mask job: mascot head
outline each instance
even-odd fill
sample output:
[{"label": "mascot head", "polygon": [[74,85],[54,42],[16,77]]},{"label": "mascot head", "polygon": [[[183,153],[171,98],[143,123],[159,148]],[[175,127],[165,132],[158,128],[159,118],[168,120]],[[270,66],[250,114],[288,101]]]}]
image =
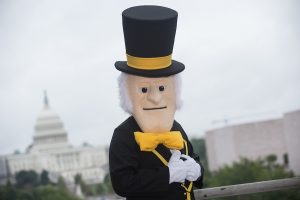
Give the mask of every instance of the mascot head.
[{"label": "mascot head", "polygon": [[129,8],[123,11],[122,15],[127,61],[116,61],[115,68],[122,72],[119,78],[119,86],[122,108],[127,112],[133,115],[143,132],[163,132],[170,131],[173,125],[175,112],[181,105],[180,96],[180,78],[178,74],[184,70],[185,66],[181,63],[172,59],[172,55],[178,15],[176,11],[165,7],[157,6],[139,6]]}]

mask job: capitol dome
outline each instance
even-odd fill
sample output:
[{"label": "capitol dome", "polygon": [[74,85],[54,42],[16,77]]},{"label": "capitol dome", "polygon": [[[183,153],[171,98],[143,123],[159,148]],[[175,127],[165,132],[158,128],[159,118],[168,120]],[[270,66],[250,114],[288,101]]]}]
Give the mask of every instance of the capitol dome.
[{"label": "capitol dome", "polygon": [[68,146],[67,135],[67,134],[64,128],[62,120],[60,118],[57,113],[56,113],[50,108],[48,99],[46,94],[45,92],[44,101],[44,107],[43,109],[38,115],[35,127],[34,128],[35,132],[33,138],[33,145],[32,150],[37,151],[49,151],[62,148],[66,148]]}]

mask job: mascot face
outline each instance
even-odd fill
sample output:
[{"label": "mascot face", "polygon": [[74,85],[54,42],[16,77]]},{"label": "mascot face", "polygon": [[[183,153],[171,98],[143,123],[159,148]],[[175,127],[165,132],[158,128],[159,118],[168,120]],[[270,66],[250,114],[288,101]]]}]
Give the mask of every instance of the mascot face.
[{"label": "mascot face", "polygon": [[127,83],[127,87],[130,100],[132,104],[132,113],[139,126],[143,132],[166,132],[171,130],[173,124],[176,107],[176,90],[174,76],[165,77],[159,78],[150,78],[132,75],[128,75]]}]

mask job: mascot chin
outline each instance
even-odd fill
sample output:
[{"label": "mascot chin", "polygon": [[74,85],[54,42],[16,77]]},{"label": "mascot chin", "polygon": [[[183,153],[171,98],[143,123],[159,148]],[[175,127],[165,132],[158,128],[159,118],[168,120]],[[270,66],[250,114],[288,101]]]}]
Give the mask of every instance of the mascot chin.
[{"label": "mascot chin", "polygon": [[181,126],[174,118],[176,110],[180,108],[180,79],[179,74],[186,67],[181,63],[172,59],[172,55],[176,29],[178,13],[170,8],[158,6],[139,6],[129,8],[123,11],[122,15],[127,61],[116,61],[115,66],[121,73],[119,79],[119,89],[122,109],[132,115],[116,128],[112,137],[109,152],[109,166],[112,185],[117,194],[129,200],[151,200],[190,200],[194,199],[193,188],[202,188],[203,169],[198,156],[193,152],[193,148],[185,132]]}]

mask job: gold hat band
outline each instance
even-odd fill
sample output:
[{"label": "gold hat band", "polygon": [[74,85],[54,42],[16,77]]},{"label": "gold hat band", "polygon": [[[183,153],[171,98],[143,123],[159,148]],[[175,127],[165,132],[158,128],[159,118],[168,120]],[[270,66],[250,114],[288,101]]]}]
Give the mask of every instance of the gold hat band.
[{"label": "gold hat band", "polygon": [[126,54],[127,56],[127,65],[134,68],[138,69],[147,70],[151,70],[162,69],[167,67],[171,65],[172,61],[171,60],[172,54],[171,54],[167,56],[159,57],[147,58],[137,57]]}]

